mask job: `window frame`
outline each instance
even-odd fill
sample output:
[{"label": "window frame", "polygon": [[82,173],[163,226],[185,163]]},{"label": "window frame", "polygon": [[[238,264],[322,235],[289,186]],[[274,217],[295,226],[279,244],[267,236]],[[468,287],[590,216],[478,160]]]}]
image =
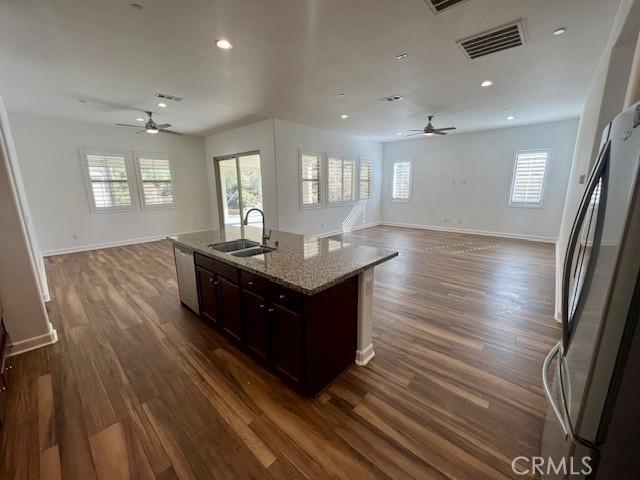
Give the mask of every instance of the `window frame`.
[{"label": "window frame", "polygon": [[[366,201],[372,199],[374,196],[373,190],[374,180],[374,160],[368,157],[360,156],[357,167],[357,177],[358,201]],[[365,164],[370,166],[370,170],[371,174],[368,180],[369,188],[369,196],[365,198],[362,198],[361,189],[361,173],[362,165],[366,165]]]},{"label": "window frame", "polygon": [[[168,155],[158,152],[133,151],[133,160],[136,177],[138,194],[141,210],[160,210],[173,209],[177,208],[175,185],[175,172],[173,168],[173,163]],[[171,178],[170,183],[171,183],[173,200],[171,204],[149,205],[146,203],[144,191],[144,182],[142,178],[142,174],[139,161],[142,158],[156,160],[166,160],[169,165],[169,169]]]},{"label": "window frame", "polygon": [[[516,150],[513,157],[511,178],[508,192],[507,205],[510,208],[544,208],[544,198],[548,173],[552,153],[550,148],[537,148],[535,149],[524,149]],[[519,154],[536,153],[543,152],[547,154],[544,173],[542,181],[542,186],[540,194],[540,202],[536,203],[516,202],[512,201],[516,177]]]},{"label": "window frame", "polygon": [[[326,199],[326,208],[337,207],[355,205],[358,197],[358,174],[359,176],[358,160],[358,156],[342,155],[326,153],[325,156],[325,167],[326,173],[325,177]],[[341,161],[341,196],[342,200],[331,202],[329,198],[329,162],[330,158],[336,159]],[[352,180],[352,199],[345,201],[344,198],[344,164],[345,160],[354,162],[354,172]]]},{"label": "window frame", "polygon": [[[413,158],[408,159],[398,160],[392,161],[391,174],[391,184],[390,188],[391,192],[391,201],[395,203],[411,203],[412,199],[413,189],[414,163]],[[409,163],[409,194],[406,199],[400,198],[395,198],[393,190],[394,184],[395,168],[395,164],[399,163]]]},{"label": "window frame", "polygon": [[[326,199],[324,182],[325,156],[325,152],[316,152],[307,150],[299,149],[298,156],[298,176],[299,198],[299,206],[300,210],[306,210],[322,208],[326,205]],[[307,181],[312,183],[316,180],[309,179],[305,180],[302,176],[302,159],[303,155],[316,156],[319,160],[318,187],[319,199],[318,203],[312,204],[303,204],[303,182]]]},{"label": "window frame", "polygon": [[[126,213],[138,211],[137,197],[135,181],[135,173],[133,170],[130,152],[123,150],[107,148],[91,147],[78,147],[81,167],[83,174],[86,194],[91,214],[120,213]],[[98,207],[97,208],[92,185],[93,181],[90,175],[87,157],[88,155],[105,156],[117,156],[123,158],[127,177],[126,181],[129,191],[131,201],[131,205],[124,206]]]}]

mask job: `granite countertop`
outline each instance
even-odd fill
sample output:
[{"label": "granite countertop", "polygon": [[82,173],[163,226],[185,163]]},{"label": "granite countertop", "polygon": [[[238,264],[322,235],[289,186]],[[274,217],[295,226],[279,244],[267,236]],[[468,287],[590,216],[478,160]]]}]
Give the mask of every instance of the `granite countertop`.
[{"label": "granite countertop", "polygon": [[239,227],[229,227],[224,230],[210,230],[183,234],[167,237],[175,244],[261,276],[307,295],[312,295],[397,256],[398,252],[354,244],[343,240],[302,235],[272,230],[272,234],[266,245],[278,250],[250,257],[237,257],[208,248],[210,244],[225,242],[244,238],[262,243],[262,227],[247,226],[243,237]]}]

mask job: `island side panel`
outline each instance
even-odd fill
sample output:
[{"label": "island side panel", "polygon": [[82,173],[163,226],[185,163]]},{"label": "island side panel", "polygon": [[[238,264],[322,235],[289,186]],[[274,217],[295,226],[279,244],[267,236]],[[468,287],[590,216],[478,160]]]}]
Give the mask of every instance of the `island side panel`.
[{"label": "island side panel", "polygon": [[372,267],[364,271],[358,275],[358,307],[357,338],[357,347],[355,363],[360,366],[366,365],[375,355],[372,342],[373,316],[374,275],[374,268]]},{"label": "island side panel", "polygon": [[358,277],[354,276],[335,286],[314,295],[306,297],[305,304],[305,330],[304,334],[305,342],[305,394],[313,396],[319,394],[354,363],[356,351],[358,306]]}]

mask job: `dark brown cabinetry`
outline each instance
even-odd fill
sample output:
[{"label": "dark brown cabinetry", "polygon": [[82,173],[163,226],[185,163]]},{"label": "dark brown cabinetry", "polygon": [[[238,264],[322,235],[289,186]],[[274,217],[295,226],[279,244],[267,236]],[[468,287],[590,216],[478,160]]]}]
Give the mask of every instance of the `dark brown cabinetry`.
[{"label": "dark brown cabinetry", "polygon": [[199,300],[203,317],[213,322],[220,331],[248,352],[262,365],[277,374],[304,395],[317,395],[342,373],[353,364],[355,358],[357,318],[357,276],[348,279],[315,295],[304,295],[265,278],[237,268],[196,252],[194,258],[196,265]]},{"label": "dark brown cabinetry", "polygon": [[241,341],[242,331],[242,320],[240,302],[240,287],[221,277],[218,276],[220,301],[220,308],[223,328],[227,334],[237,341]]},{"label": "dark brown cabinetry", "polygon": [[199,294],[199,300],[201,315],[213,322],[217,324],[219,315],[218,308],[218,286],[215,274],[205,269],[196,266],[197,281]]}]

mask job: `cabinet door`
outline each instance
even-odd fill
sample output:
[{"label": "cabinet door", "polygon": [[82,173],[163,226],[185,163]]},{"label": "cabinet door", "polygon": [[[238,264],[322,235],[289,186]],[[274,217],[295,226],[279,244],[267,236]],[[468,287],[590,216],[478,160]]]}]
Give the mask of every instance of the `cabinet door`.
[{"label": "cabinet door", "polygon": [[215,274],[199,267],[196,267],[199,295],[199,300],[201,315],[217,324],[219,315],[218,308],[218,288]]},{"label": "cabinet door", "polygon": [[240,302],[240,290],[238,286],[219,276],[218,278],[220,289],[220,307],[222,320],[222,324],[224,331],[237,341],[241,341],[242,329],[242,320]]},{"label": "cabinet door", "polygon": [[270,332],[269,317],[267,310],[269,307],[265,299],[248,291],[244,290],[242,294],[244,311],[245,329],[245,343],[251,352],[263,360],[267,360],[269,357]]},{"label": "cabinet door", "polygon": [[271,318],[272,342],[272,359],[274,367],[296,384],[302,383],[302,342],[302,316],[286,308],[275,304],[271,304],[268,309]]}]

